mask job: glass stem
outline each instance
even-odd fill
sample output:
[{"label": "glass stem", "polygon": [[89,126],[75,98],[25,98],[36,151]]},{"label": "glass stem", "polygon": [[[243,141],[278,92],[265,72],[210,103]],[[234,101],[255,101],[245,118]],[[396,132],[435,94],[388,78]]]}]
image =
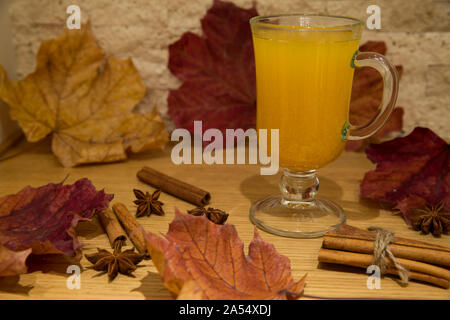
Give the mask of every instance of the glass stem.
[{"label": "glass stem", "polygon": [[295,171],[288,169],[284,169],[280,182],[280,189],[282,196],[282,204],[287,206],[296,207],[305,207],[314,205],[314,200],[319,188],[319,180],[316,175],[316,170],[304,171],[305,172]]}]

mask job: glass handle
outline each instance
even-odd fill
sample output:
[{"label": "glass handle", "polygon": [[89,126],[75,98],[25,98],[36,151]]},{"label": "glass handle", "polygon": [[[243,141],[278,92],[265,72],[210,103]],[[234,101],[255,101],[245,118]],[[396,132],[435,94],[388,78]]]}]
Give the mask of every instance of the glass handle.
[{"label": "glass handle", "polygon": [[373,52],[363,52],[356,55],[352,62],[352,66],[361,67],[371,67],[376,69],[381,74],[383,81],[383,94],[381,103],[377,113],[372,120],[365,124],[357,126],[351,126],[349,131],[348,140],[360,140],[371,136],[377,132],[386,122],[394,109],[397,98],[399,82],[399,77],[396,69],[383,55]]}]

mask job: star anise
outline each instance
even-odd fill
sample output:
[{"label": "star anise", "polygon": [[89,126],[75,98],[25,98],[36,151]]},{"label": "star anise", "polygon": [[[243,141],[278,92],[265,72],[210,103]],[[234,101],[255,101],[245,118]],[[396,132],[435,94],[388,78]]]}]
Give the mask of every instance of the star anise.
[{"label": "star anise", "polygon": [[144,193],[142,190],[134,189],[133,191],[137,199],[133,201],[137,206],[136,217],[141,217],[146,215],[149,216],[153,213],[161,216],[165,214],[162,208],[163,202],[159,201],[158,199],[161,193],[161,189],[157,189],[152,195],[148,192]]},{"label": "star anise", "polygon": [[186,211],[190,214],[196,216],[200,216],[205,215],[207,210],[203,207],[199,207]]},{"label": "star anise", "polygon": [[415,211],[418,215],[410,219],[414,230],[421,231],[426,234],[431,232],[434,236],[438,236],[443,233],[447,233],[450,229],[450,212],[444,212],[445,201],[436,206],[426,206],[425,209],[416,209]]},{"label": "star anise", "polygon": [[207,210],[203,207],[199,207],[186,211],[190,214],[195,216],[199,216],[206,215],[207,218],[211,221],[216,224],[224,224],[228,218],[229,214],[219,209],[211,208],[210,206]]},{"label": "star anise", "polygon": [[119,272],[125,275],[131,276],[131,273],[136,270],[136,265],[140,263],[144,259],[145,255],[134,252],[134,248],[126,250],[122,252],[121,249],[121,245],[116,245],[113,253],[106,250],[97,248],[98,252],[91,254],[86,254],[85,257],[93,264],[92,268],[97,271],[107,271],[110,281],[114,280]]}]

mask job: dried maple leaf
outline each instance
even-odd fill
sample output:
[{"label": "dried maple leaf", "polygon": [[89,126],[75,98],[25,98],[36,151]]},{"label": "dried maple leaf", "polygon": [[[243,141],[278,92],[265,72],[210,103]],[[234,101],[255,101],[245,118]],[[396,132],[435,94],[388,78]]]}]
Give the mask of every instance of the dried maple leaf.
[{"label": "dried maple leaf", "polygon": [[296,282],[292,279],[289,259],[276,251],[273,245],[264,241],[258,234],[256,227],[254,237],[249,246],[247,256],[245,256],[243,242],[239,239],[235,227],[229,224],[221,225],[214,224],[204,216],[195,216],[181,213],[176,208],[174,220],[170,223],[168,233],[162,238],[151,233],[146,234],[147,247],[166,287],[181,298],[222,299],[291,299],[298,298],[302,293],[305,283],[305,277]]},{"label": "dried maple leaf", "polygon": [[38,52],[35,71],[19,82],[13,82],[8,78],[4,69],[0,65],[0,98],[10,105],[10,116],[16,120],[22,128],[28,141],[36,142],[51,134],[53,135],[52,150],[64,166],[72,166],[85,163],[118,161],[127,158],[126,151],[137,153],[148,149],[163,147],[169,139],[164,125],[157,111],[144,115],[131,113],[135,105],[144,97],[146,90],[138,72],[130,59],[123,60],[110,56],[106,58],[104,53],[98,45],[88,23],[80,29],[66,30],[59,38],[43,42]]},{"label": "dried maple leaf", "polygon": [[258,14],[255,8],[245,10],[238,7],[232,3],[215,0],[213,5],[201,21],[204,37],[188,32],[169,47],[169,61],[168,66],[171,72],[180,79],[183,83],[179,89],[170,91],[168,98],[169,114],[177,127],[185,128],[193,132],[193,120],[202,120],[204,130],[211,128],[217,128],[225,132],[226,128],[247,128],[255,126],[256,116],[256,85],[252,38],[249,19]]},{"label": "dried maple leaf", "polygon": [[366,150],[366,154],[371,161],[377,164],[376,170],[367,172],[361,184],[361,196],[367,198],[389,203],[394,205],[394,209],[400,210],[407,223],[411,225],[411,219],[415,214],[413,209],[423,209],[425,205],[436,206],[443,202],[445,210],[450,210],[450,145],[427,128],[416,127],[410,135],[379,144],[372,144]]},{"label": "dried maple leaf", "polygon": [[9,276],[14,276],[20,274],[27,273],[26,259],[31,254],[32,248],[21,251],[14,251],[7,248],[0,244],[0,277]]},{"label": "dried maple leaf", "polygon": [[25,261],[29,254],[43,255],[48,254],[62,254],[73,257],[77,255],[77,249],[81,246],[76,238],[74,229],[78,222],[90,218],[96,210],[102,210],[107,208],[114,195],[106,194],[102,191],[97,191],[90,181],[84,178],[79,180],[72,185],[54,184],[50,184],[36,188],[26,187],[16,194],[0,197],[0,276],[8,276],[25,273],[26,269]]},{"label": "dried maple leaf", "polygon": [[[354,125],[362,125],[370,121],[376,114],[382,98],[383,88],[383,82],[379,73],[373,68],[364,67],[355,69],[350,106],[350,122]],[[346,151],[361,151],[371,143],[379,142],[381,138],[392,132],[401,131],[403,126],[403,116],[404,110],[400,107],[396,107],[388,120],[382,128],[373,136],[367,139],[347,142],[346,147]],[[376,52],[385,55],[387,51],[386,43],[379,41],[369,41],[359,47],[360,52]],[[401,77],[403,70],[402,66],[395,66]]]}]

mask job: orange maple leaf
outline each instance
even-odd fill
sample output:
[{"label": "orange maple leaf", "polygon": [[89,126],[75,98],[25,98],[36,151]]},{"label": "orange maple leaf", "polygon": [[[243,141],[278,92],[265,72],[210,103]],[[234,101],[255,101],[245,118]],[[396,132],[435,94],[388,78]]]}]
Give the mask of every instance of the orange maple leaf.
[{"label": "orange maple leaf", "polygon": [[28,141],[36,142],[52,134],[52,150],[62,164],[67,167],[85,163],[118,161],[127,158],[127,150],[135,153],[154,148],[160,148],[165,146],[168,140],[168,134],[161,118],[156,110],[147,114],[132,114],[133,107],[144,97],[146,89],[138,72],[130,59],[121,60],[112,56],[105,57],[105,53],[98,45],[89,25],[85,24],[81,29],[66,30],[59,38],[42,42],[37,54],[35,71],[19,82],[10,81],[4,69],[0,65],[0,98],[10,105],[10,116],[19,123]]},{"label": "orange maple leaf", "polygon": [[170,223],[168,232],[164,239],[151,233],[146,234],[147,247],[166,287],[172,292],[178,295],[178,299],[209,299],[218,300],[253,299],[294,299],[300,297],[304,288],[306,275],[296,283],[291,276],[290,260],[277,252],[274,246],[261,238],[255,228],[254,237],[249,246],[247,256],[245,256],[243,243],[240,239],[234,226],[229,224],[217,225],[211,222],[204,216],[198,217],[181,213],[176,208],[174,220]]}]

